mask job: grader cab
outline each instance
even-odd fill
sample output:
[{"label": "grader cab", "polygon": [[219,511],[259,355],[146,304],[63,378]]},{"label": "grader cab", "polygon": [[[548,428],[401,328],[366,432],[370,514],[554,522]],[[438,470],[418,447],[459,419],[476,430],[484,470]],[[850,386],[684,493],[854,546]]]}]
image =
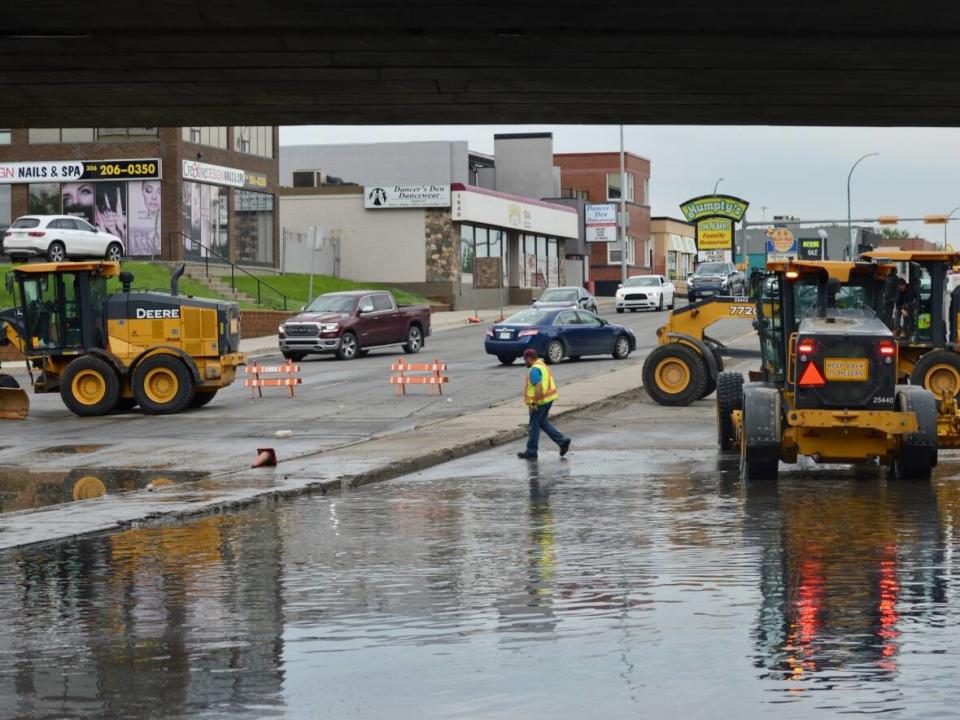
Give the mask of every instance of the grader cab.
[{"label": "grader cab", "polygon": [[[25,357],[34,393],[59,392],[66,406],[79,416],[101,415],[138,406],[152,415],[174,413],[211,402],[217,391],[233,382],[237,366],[244,362],[240,349],[239,308],[235,303],[179,296],[177,283],[183,268],[173,275],[170,292],[131,290],[133,274],[121,271],[117,262],[32,263],[14,268],[8,275],[8,289],[17,301],[17,306],[0,312],[6,342],[15,344]],[[27,416],[29,401],[12,376],[0,374],[0,417],[19,418]],[[122,285],[122,292],[108,293],[109,279],[118,278]]]}]

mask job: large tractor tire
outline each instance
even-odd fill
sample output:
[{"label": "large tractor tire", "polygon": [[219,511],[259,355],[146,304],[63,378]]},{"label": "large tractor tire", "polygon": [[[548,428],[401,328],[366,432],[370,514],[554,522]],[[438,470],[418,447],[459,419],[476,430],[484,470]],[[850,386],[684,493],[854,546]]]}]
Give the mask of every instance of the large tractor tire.
[{"label": "large tractor tire", "polygon": [[212,401],[217,394],[217,390],[209,391],[200,391],[196,391],[192,400],[190,403],[189,407],[196,408],[204,407]]},{"label": "large tractor tire", "polygon": [[60,391],[63,402],[71,412],[79,416],[100,416],[112,412],[118,401],[121,391],[121,381],[113,367],[101,358],[93,355],[79,357],[68,364],[60,382]]},{"label": "large tractor tire", "polygon": [[915,412],[919,426],[917,432],[902,437],[899,455],[894,462],[894,472],[900,480],[930,480],[933,468],[938,464],[937,410],[937,400],[931,392],[923,388],[911,386],[902,386],[897,389],[896,404],[898,412]]},{"label": "large tractor tire", "polygon": [[189,406],[195,395],[195,381],[186,365],[178,358],[164,353],[148,357],[137,366],[132,379],[132,389],[137,402],[144,411],[150,414],[172,414],[181,412]]},{"label": "large tractor tire", "polygon": [[922,356],[913,369],[910,376],[911,385],[918,386],[931,391],[937,399],[946,394],[948,400],[953,398],[960,393],[960,353],[946,350],[934,350]]},{"label": "large tractor tire", "polygon": [[776,388],[753,387],[747,386],[742,393],[743,409],[743,440],[741,444],[741,474],[747,481],[770,481],[777,480],[781,446],[782,421],[780,393]]},{"label": "large tractor tire", "polygon": [[740,372],[721,372],[717,379],[717,393],[716,400],[717,416],[718,444],[721,450],[727,451],[732,449],[736,442],[736,435],[732,417],[732,413],[743,408],[743,392],[744,378]]},{"label": "large tractor tire", "polygon": [[703,357],[695,350],[683,344],[671,342],[656,347],[646,358],[642,372],[644,387],[652,399],[660,405],[673,406],[685,406],[702,397],[709,378],[709,371]]},{"label": "large tractor tire", "polygon": [[[700,399],[707,397],[717,389],[717,382],[708,372],[707,384]],[[722,357],[719,350],[711,347],[710,349],[716,361],[718,376],[724,369],[724,365]]]}]

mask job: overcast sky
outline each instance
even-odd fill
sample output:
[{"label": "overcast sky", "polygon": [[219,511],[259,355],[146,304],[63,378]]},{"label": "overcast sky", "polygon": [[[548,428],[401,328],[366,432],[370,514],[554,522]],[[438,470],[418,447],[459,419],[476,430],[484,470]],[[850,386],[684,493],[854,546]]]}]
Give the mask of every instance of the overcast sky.
[{"label": "overcast sky", "polygon": [[[804,219],[846,219],[846,181],[851,165],[864,153],[879,152],[880,156],[867,158],[857,168],[851,181],[853,218],[892,215],[911,217],[946,213],[960,205],[960,129],[884,128],[861,128],[650,126],[626,126],[625,150],[651,159],[652,214],[679,216],[679,203],[694,196],[712,192],[716,179],[723,177],[718,190],[750,201],[749,220],[787,213]],[[618,126],[531,125],[505,126],[465,126],[309,126],[281,128],[280,141],[282,145],[421,140],[467,140],[472,150],[492,154],[494,133],[552,131],[555,152],[616,151],[620,147]],[[943,241],[943,226],[903,225],[899,226],[932,240]],[[960,248],[959,210],[950,226],[950,244]]]}]

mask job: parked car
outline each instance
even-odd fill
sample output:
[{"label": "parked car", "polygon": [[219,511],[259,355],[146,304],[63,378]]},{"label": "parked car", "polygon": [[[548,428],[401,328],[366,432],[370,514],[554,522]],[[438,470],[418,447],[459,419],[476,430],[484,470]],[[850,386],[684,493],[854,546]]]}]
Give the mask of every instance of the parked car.
[{"label": "parked car", "polygon": [[644,275],[629,277],[626,282],[618,287],[615,295],[616,309],[617,313],[622,313],[628,309],[632,311],[643,309],[649,309],[662,310],[666,307],[672,309],[675,304],[675,288],[672,282],[661,275]]},{"label": "parked car", "polygon": [[546,309],[558,309],[568,307],[578,307],[597,314],[598,310],[595,297],[586,290],[575,286],[546,289],[533,304],[533,308]]},{"label": "parked car", "polygon": [[3,252],[13,259],[27,259],[31,257],[43,257],[52,262],[62,262],[68,259],[101,258],[118,262],[126,252],[121,239],[111,234],[100,231],[82,218],[68,215],[29,215],[17,218],[3,234]]},{"label": "parked car", "polygon": [[493,326],[486,332],[485,351],[491,355],[495,355],[502,364],[510,365],[528,348],[534,348],[549,364],[561,362],[565,357],[577,359],[585,355],[611,355],[616,359],[623,359],[636,349],[636,340],[632,331],[624,326],[613,324],[587,311],[575,309],[549,310],[531,308],[520,312]]},{"label": "parked car", "polygon": [[699,265],[694,272],[688,279],[688,298],[690,302],[710,296],[717,295],[746,295],[746,278],[733,262],[706,262]]},{"label": "parked car", "polygon": [[425,346],[425,338],[431,335],[430,307],[423,305],[398,306],[392,294],[386,291],[364,290],[358,291],[330,293],[319,296],[299,314],[279,326],[279,348],[287,360],[298,361],[311,354],[335,354],[340,360],[350,360],[375,347],[402,345],[405,353],[414,354]]}]

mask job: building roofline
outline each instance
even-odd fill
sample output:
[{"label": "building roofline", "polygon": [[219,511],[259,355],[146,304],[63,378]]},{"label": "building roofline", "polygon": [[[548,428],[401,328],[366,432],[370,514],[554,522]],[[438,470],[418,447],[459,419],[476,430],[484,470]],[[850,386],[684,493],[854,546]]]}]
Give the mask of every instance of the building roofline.
[{"label": "building roofline", "polygon": [[[619,150],[612,150],[614,151],[592,152],[564,153],[554,153],[554,157],[579,157],[600,156],[619,155]],[[634,152],[625,151],[624,155],[649,162],[651,162],[650,158],[633,153]]]},{"label": "building roofline", "polygon": [[451,192],[462,191],[471,192],[491,196],[522,203],[540,206],[565,212],[577,213],[575,208],[526,197],[519,196],[461,183],[452,183],[450,187]]},{"label": "building roofline", "polygon": [[686,225],[690,227],[695,227],[695,224],[688,221],[668,216],[651,216],[650,219],[651,222],[656,221],[666,221],[677,222],[675,223]]}]

